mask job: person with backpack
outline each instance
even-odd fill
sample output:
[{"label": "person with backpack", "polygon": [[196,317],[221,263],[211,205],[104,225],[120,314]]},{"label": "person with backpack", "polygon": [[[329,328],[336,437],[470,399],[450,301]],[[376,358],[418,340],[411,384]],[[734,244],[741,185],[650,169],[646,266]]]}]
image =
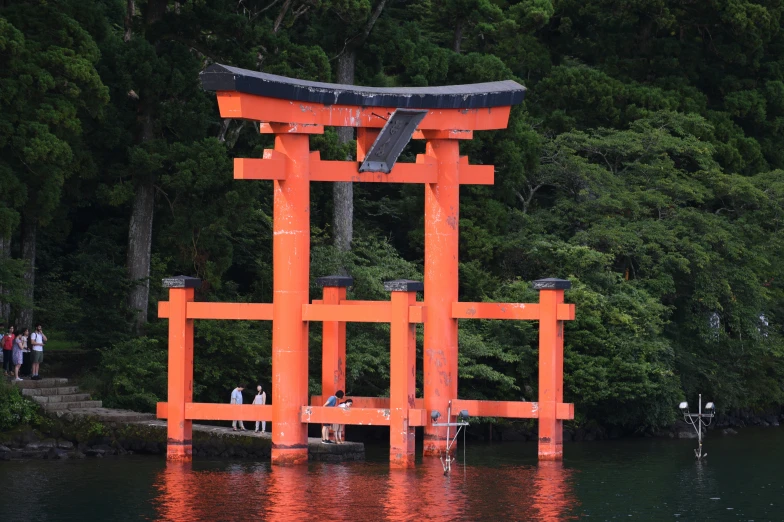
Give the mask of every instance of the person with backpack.
[{"label": "person with backpack", "polygon": [[7,333],[3,333],[2,340],[3,368],[4,375],[9,376],[13,376],[12,352],[14,345],[15,335],[13,326],[10,326]]},{"label": "person with backpack", "polygon": [[[336,407],[338,403],[338,400],[344,398],[344,393],[342,390],[338,390],[335,395],[330,396],[325,403],[323,407]],[[329,424],[323,424],[322,429],[322,444],[332,444],[333,442],[329,440],[329,431],[332,425],[331,423]]]}]

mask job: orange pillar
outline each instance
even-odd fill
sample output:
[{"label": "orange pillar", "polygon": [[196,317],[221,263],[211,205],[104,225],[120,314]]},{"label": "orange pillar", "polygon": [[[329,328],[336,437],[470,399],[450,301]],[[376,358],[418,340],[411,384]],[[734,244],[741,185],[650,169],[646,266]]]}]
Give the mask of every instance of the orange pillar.
[{"label": "orange pillar", "polygon": [[556,405],[563,402],[563,336],[564,322],[557,320],[557,305],[564,302],[564,290],[571,288],[571,283],[566,280],[548,278],[535,281],[532,288],[540,291],[539,375],[539,433],[538,454],[540,460],[561,460],[563,456],[562,438],[563,434],[563,421],[556,418]]},{"label": "orange pillar", "polygon": [[[424,353],[423,362],[424,384],[424,406],[428,411],[437,410],[445,417],[449,401],[457,398],[457,351],[458,329],[457,320],[451,317],[452,302],[458,302],[458,240],[459,206],[459,149],[457,141],[445,139],[428,139],[430,131],[423,131],[427,141],[426,154],[437,159],[438,183],[425,184],[425,248],[424,301],[427,308],[427,321],[424,327]],[[445,430],[426,425],[423,452],[425,456],[437,456],[446,449]],[[443,422],[453,422],[444,418]]]},{"label": "orange pillar", "polygon": [[[346,323],[335,321],[323,321],[322,342],[322,397],[328,397],[335,394],[337,390],[345,390],[346,331]],[[353,285],[353,279],[348,276],[325,276],[317,279],[317,284],[323,288],[323,303],[337,305],[346,298],[347,287]]]},{"label": "orange pillar", "polygon": [[415,324],[409,322],[409,308],[416,303],[416,292],[424,289],[422,282],[406,280],[396,280],[383,283],[385,290],[391,292],[392,315],[390,329],[390,466],[400,468],[414,467],[415,461],[415,428],[409,426],[409,409],[415,408],[416,353]]},{"label": "orange pillar", "polygon": [[274,150],[284,156],[286,180],[274,180],[273,265],[272,397],[272,443],[271,458],[273,464],[305,464],[308,458],[307,425],[300,422],[300,408],[308,403],[308,324],[302,320],[302,306],[309,302],[310,220],[309,207],[309,136],[305,134],[286,133],[276,134]]},{"label": "orange pillar", "polygon": [[185,404],[192,402],[193,384],[193,320],[186,317],[187,303],[193,301],[195,289],[200,287],[201,279],[184,276],[163,279],[163,288],[169,288],[168,381],[167,457],[171,461],[192,461],[192,420],[185,420]]}]

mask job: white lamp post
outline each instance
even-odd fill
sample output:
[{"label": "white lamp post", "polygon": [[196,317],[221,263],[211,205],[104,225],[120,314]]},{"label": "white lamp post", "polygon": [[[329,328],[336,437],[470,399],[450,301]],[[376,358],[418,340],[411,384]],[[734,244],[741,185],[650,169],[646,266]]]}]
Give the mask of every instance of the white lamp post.
[{"label": "white lamp post", "polygon": [[[694,450],[698,460],[708,455],[702,453],[702,427],[710,425],[715,414],[715,406],[713,402],[709,402],[704,406],[707,413],[703,413],[701,394],[699,394],[699,398],[698,413],[689,413],[687,402],[680,402],[679,409],[683,412],[684,420],[693,426],[698,436],[699,448]],[[707,424],[704,419],[708,419]]]}]

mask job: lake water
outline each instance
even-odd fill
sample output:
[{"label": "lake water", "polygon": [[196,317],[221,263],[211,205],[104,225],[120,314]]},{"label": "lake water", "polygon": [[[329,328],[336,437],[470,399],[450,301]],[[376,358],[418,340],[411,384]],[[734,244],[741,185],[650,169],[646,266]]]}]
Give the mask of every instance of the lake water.
[{"label": "lake water", "polygon": [[738,436],[711,435],[704,446],[710,457],[697,463],[692,453],[696,441],[636,439],[566,444],[564,463],[537,463],[535,443],[468,443],[464,467],[462,450],[450,476],[445,477],[437,459],[427,459],[415,469],[406,471],[388,469],[385,447],[368,447],[368,462],[339,464],[315,463],[295,468],[272,467],[266,462],[197,460],[191,465],[167,465],[163,458],[138,456],[64,461],[32,461],[0,462],[0,521],[172,520],[177,521],[228,520],[466,520],[618,520],[761,521],[784,520],[784,428],[745,429]]}]

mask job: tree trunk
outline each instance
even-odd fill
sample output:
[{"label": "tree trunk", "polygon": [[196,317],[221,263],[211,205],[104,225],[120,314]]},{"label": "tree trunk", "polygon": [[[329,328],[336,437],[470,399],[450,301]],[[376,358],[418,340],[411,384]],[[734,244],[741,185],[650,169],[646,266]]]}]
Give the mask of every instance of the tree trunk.
[{"label": "tree trunk", "polygon": [[457,20],[453,36],[453,49],[455,53],[460,53],[463,35],[464,21],[462,20]]},{"label": "tree trunk", "polygon": [[17,314],[17,322],[20,327],[34,327],[33,320],[33,305],[35,277],[36,240],[38,224],[37,219],[24,212],[22,219],[22,258],[24,262],[25,269],[24,274],[25,285],[23,295],[26,302]]},{"label": "tree trunk", "polygon": [[[8,289],[4,289],[2,285],[0,285],[0,322],[8,324],[10,319],[10,303],[5,301],[4,296],[8,293]],[[5,238],[0,235],[0,265],[10,257],[11,243],[11,238],[9,237]]]},{"label": "tree trunk", "polygon": [[[341,251],[350,251],[353,237],[353,182],[335,182],[333,186],[333,202],[334,210],[333,219],[335,246]],[[338,57],[337,83],[349,85],[354,84],[356,53],[355,49],[347,49]],[[350,127],[338,127],[337,131],[339,143],[344,144],[350,142],[354,137],[354,129]],[[348,155],[347,160],[351,160],[351,155]]]},{"label": "tree trunk", "polygon": [[147,320],[149,293],[149,281],[151,250],[151,240],[154,211],[154,201],[155,189],[152,180],[145,180],[137,183],[130,222],[127,261],[129,279],[136,284],[131,290],[128,301],[129,308],[135,312],[134,324],[137,333],[142,333]]}]

